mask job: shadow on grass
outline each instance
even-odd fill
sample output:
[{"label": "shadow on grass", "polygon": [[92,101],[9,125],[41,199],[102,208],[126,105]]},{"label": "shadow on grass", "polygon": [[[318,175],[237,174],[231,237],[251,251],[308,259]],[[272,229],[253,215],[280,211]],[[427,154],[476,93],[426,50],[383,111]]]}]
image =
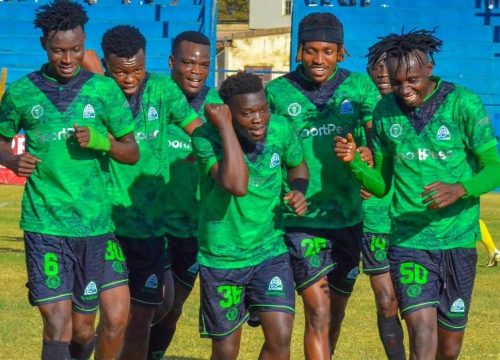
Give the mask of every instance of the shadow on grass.
[{"label": "shadow on grass", "polygon": [[202,358],[194,357],[176,356],[168,356],[163,358],[165,359],[163,360],[205,360]]},{"label": "shadow on grass", "polygon": [[0,253],[23,253],[26,252],[22,249],[17,249],[2,247],[0,247]]}]

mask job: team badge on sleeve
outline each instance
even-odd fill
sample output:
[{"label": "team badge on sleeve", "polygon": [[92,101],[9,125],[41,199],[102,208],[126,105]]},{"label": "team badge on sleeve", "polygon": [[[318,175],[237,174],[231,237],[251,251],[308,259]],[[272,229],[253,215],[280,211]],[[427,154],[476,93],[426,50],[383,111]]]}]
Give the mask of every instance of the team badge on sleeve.
[{"label": "team badge on sleeve", "polygon": [[352,104],[350,103],[348,99],[347,99],[343,101],[340,108],[340,114],[343,115],[353,114],[354,111],[353,108]]},{"label": "team badge on sleeve", "polygon": [[157,110],[153,107],[151,106],[148,111],[148,121],[150,121],[157,120],[159,117]]},{"label": "team badge on sleeve", "polygon": [[40,105],[34,105],[31,110],[31,115],[34,117],[32,118],[39,119],[42,115],[43,117],[44,109],[44,108]]},{"label": "team badge on sleeve", "polygon": [[393,124],[390,128],[389,133],[390,131],[390,135],[394,138],[398,138],[402,133],[402,126],[399,124]]}]

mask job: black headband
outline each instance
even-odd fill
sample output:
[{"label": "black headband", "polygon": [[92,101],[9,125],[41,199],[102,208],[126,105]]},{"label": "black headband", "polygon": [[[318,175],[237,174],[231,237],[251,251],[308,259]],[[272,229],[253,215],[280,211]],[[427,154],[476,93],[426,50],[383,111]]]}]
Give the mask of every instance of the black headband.
[{"label": "black headband", "polygon": [[343,42],[343,30],[341,27],[331,28],[325,28],[315,27],[313,28],[301,29],[299,33],[299,42],[301,43],[313,41],[318,41],[331,43],[342,44]]}]

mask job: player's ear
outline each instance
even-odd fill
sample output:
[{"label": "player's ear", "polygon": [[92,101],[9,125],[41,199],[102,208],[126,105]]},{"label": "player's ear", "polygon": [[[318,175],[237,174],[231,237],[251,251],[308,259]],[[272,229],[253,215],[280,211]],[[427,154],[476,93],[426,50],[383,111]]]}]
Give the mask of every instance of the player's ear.
[{"label": "player's ear", "polygon": [[47,51],[46,44],[46,38],[43,36],[41,36],[40,39],[40,43],[42,47],[45,51]]},{"label": "player's ear", "polygon": [[345,44],[338,44],[337,58],[337,62],[340,62],[344,61],[345,56],[346,52],[344,45]]},{"label": "player's ear", "polygon": [[301,44],[303,43],[299,44],[297,51],[296,58],[296,62],[302,62],[302,58],[303,44]]},{"label": "player's ear", "polygon": [[169,56],[168,63],[171,70],[172,70],[174,66],[174,58],[172,54]]},{"label": "player's ear", "polygon": [[432,76],[434,64],[430,61],[426,64],[427,77],[428,75],[428,77]]}]

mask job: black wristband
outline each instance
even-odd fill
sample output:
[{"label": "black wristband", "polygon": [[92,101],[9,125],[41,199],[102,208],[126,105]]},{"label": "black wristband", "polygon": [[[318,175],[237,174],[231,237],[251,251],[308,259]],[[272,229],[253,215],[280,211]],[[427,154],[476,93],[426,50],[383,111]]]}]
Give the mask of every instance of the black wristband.
[{"label": "black wristband", "polygon": [[309,180],[307,179],[302,178],[298,178],[296,179],[295,179],[289,183],[290,189],[294,191],[298,191],[305,195],[307,191]]}]

